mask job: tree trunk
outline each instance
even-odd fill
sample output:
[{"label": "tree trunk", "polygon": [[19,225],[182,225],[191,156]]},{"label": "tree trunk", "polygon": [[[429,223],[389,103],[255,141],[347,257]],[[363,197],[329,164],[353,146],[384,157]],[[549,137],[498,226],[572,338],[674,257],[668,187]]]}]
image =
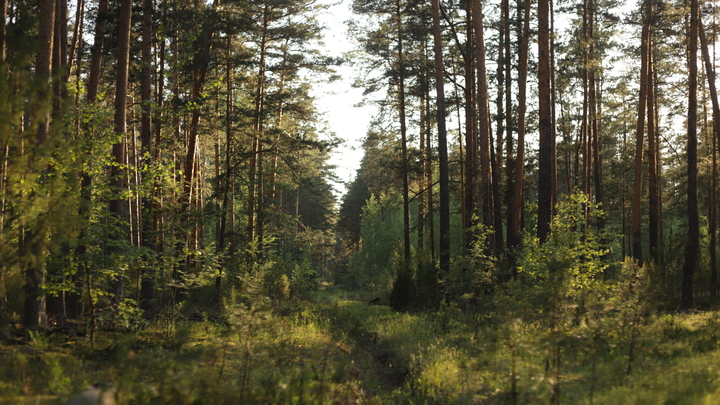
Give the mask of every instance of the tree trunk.
[{"label": "tree trunk", "polygon": [[[194,42],[195,55],[193,55],[192,88],[190,94],[190,99],[199,103],[192,109],[188,132],[187,150],[183,172],[182,182],[183,188],[180,210],[182,221],[189,221],[189,210],[194,202],[196,206],[201,203],[200,194],[199,170],[200,164],[199,125],[202,112],[200,100],[204,97],[203,92],[209,68],[216,19],[214,13],[210,20],[202,26],[202,30]],[[186,246],[193,250],[198,248],[197,242],[202,230],[202,221],[200,220],[194,223],[190,231],[186,236]],[[194,267],[196,263],[190,254],[185,259],[187,268]],[[217,8],[218,0],[214,0],[213,9]]]},{"label": "tree trunk", "polygon": [[523,25],[522,40],[520,44],[520,54],[518,78],[518,130],[517,153],[515,161],[514,180],[513,184],[514,188],[511,210],[510,222],[508,225],[509,242],[508,248],[518,247],[522,239],[522,214],[524,199],[523,191],[525,174],[524,169],[525,133],[526,97],[526,87],[528,68],[528,53],[530,34],[530,29],[529,25],[531,1],[527,0],[524,3]]},{"label": "tree trunk", "polygon": [[689,36],[689,55],[688,59],[689,69],[688,84],[689,88],[688,105],[687,144],[688,188],[687,192],[688,204],[688,231],[683,272],[680,308],[685,309],[693,308],[693,288],[695,272],[697,267],[699,252],[699,221],[697,195],[697,63],[697,51],[699,8],[698,0],[691,0]]},{"label": "tree trunk", "polygon": [[475,55],[473,51],[474,30],[472,24],[476,16],[469,1],[467,7],[467,39],[464,56],[465,80],[465,117],[466,121],[465,142],[465,169],[463,181],[464,200],[463,225],[464,249],[468,250],[474,241],[474,229],[476,222],[473,218],[478,213],[475,199],[476,191],[476,181],[478,166],[478,146],[477,139],[478,129],[476,111],[476,105]]},{"label": "tree trunk", "polygon": [[[425,162],[424,173],[427,183],[427,213],[428,237],[431,260],[434,261],[436,256],[435,231],[434,215],[435,211],[433,187],[434,187],[433,176],[433,153],[431,137],[432,133],[429,121],[426,125],[427,134],[425,141]],[[429,81],[428,84],[425,96],[425,110],[429,115],[430,109],[430,94]]]},{"label": "tree trunk", "polygon": [[[44,223],[41,217],[37,217],[34,221],[24,226],[20,233],[20,255],[25,274],[23,323],[26,328],[44,325],[47,321],[43,288],[45,277],[45,255],[46,235]],[[33,107],[33,119],[37,121],[37,131],[32,160],[38,148],[43,147],[49,134],[51,97],[50,84],[54,36],[56,4],[55,0],[40,0],[38,4],[39,25],[38,36],[40,47],[36,56],[35,73],[38,83],[44,83],[38,89]]]},{"label": "tree trunk", "polygon": [[251,245],[255,242],[257,235],[257,229],[256,219],[259,223],[256,196],[263,194],[257,190],[260,178],[259,174],[258,165],[261,161],[260,152],[262,135],[264,131],[264,122],[263,118],[265,89],[265,63],[267,42],[268,18],[269,7],[266,1],[263,11],[263,20],[262,37],[260,45],[260,56],[258,68],[258,76],[255,90],[253,134],[248,187],[248,223],[247,227],[248,237],[248,241]]},{"label": "tree trunk", "polygon": [[[478,138],[482,199],[483,223],[491,233],[494,229],[494,207],[493,178],[491,160],[491,148],[489,104],[485,58],[485,49],[483,28],[483,13],[481,0],[473,0],[473,15],[475,46],[475,57],[478,80],[477,84],[478,126]],[[497,247],[495,236],[489,235],[488,244],[494,252]]]},{"label": "tree trunk", "polygon": [[6,59],[6,23],[8,15],[7,12],[7,0],[0,0],[0,53],[0,63],[4,63]]},{"label": "tree trunk", "polygon": [[[67,97],[67,89],[66,85],[68,68],[67,53],[68,40],[67,33],[67,0],[56,0],[55,5],[55,19],[54,24],[52,66],[52,88],[54,96],[52,100],[52,111],[50,121],[60,123],[64,119],[62,106],[64,101]],[[49,318],[54,319],[61,320],[66,317],[65,305],[66,291],[62,291],[57,294],[46,296],[46,307]],[[66,279],[65,275],[61,269],[57,268],[51,268],[49,273],[47,274],[48,278],[56,282],[64,283]],[[70,247],[65,243],[61,243],[61,252],[70,253]]]},{"label": "tree trunk", "polygon": [[[154,10],[153,0],[143,0],[142,45],[142,71],[141,92],[142,104],[141,127],[141,145],[142,159],[149,163],[153,163],[152,136],[152,73],[152,39],[153,27],[152,23]],[[141,202],[142,209],[140,213],[141,233],[141,245],[151,250],[155,249],[155,237],[153,233],[153,205],[152,198],[144,195]],[[152,270],[153,266],[144,266],[144,272],[141,282],[141,296],[140,305],[146,312],[152,309],[155,296],[154,274]]]},{"label": "tree trunk", "polygon": [[[417,247],[418,251],[422,256],[425,252],[425,227],[427,204],[426,175],[425,177],[427,161],[421,157],[422,174],[418,178],[418,186],[419,190],[418,201],[417,221],[418,225],[417,236]],[[419,105],[419,150],[421,154],[425,151],[425,141],[428,134],[429,123],[427,119],[428,115],[426,107],[426,101],[429,83],[427,69],[422,69],[420,73],[420,85],[421,87]],[[420,49],[420,53],[424,59],[427,53],[427,42],[423,39]]]},{"label": "tree trunk", "polygon": [[[165,75],[165,41],[160,41],[160,49],[155,51],[159,54],[159,60],[158,64],[159,68],[156,81],[156,104],[155,121],[156,123],[154,132],[153,161],[158,162],[160,158],[161,148],[163,115]],[[162,196],[160,192],[160,187],[153,187],[153,203],[152,207],[153,217],[152,231],[154,236],[153,243],[156,252],[161,253],[164,248],[164,235],[162,229],[163,220],[162,209]],[[167,3],[163,2],[161,24],[165,27],[165,19]],[[159,179],[156,179],[158,185]]]},{"label": "tree trunk", "polygon": [[549,0],[538,0],[538,62],[539,120],[539,168],[538,191],[538,236],[541,242],[545,242],[549,236],[552,211],[552,192],[554,179],[552,177],[552,161],[553,153],[551,107],[550,77],[551,73],[550,68],[549,39],[550,35],[549,22]]},{"label": "tree trunk", "polygon": [[653,71],[654,73],[654,62],[652,50],[652,38],[649,38],[648,45],[647,100],[647,127],[648,149],[648,164],[649,222],[648,226],[649,238],[650,257],[655,265],[659,265],[659,217],[657,164],[656,147],[657,137],[655,132],[655,105]]},{"label": "tree trunk", "polygon": [[635,165],[633,183],[632,214],[632,249],[633,257],[638,265],[642,266],[643,260],[641,230],[640,226],[641,214],[640,210],[642,199],[642,169],[645,123],[645,108],[647,104],[648,64],[648,49],[650,41],[650,20],[652,14],[650,0],[646,0],[644,4],[645,10],[643,14],[642,41],[640,47],[640,90],[637,119],[637,125],[635,135]]},{"label": "tree trunk", "polygon": [[440,9],[439,0],[432,0],[432,11],[433,25],[435,73],[437,100],[438,149],[439,155],[440,213],[440,272],[443,279],[449,275],[450,256],[450,215],[449,172],[447,142],[445,119],[444,71],[442,49],[442,35],[440,23]]},{"label": "tree trunk", "polygon": [[[232,157],[233,117],[233,67],[231,64],[231,48],[233,40],[233,34],[228,34],[226,41],[226,86],[227,84],[225,134],[226,136],[225,149],[225,173],[222,190],[218,190],[218,193],[222,193],[222,199],[220,223],[217,238],[217,246],[218,252],[222,254],[225,250],[227,226],[230,206],[229,201],[232,198],[230,194],[232,181]],[[215,283],[216,305],[221,305],[221,291],[223,272],[223,266],[221,266]],[[217,166],[217,173],[216,177],[219,184],[221,178],[219,168],[219,146],[218,146],[216,166]]]},{"label": "tree trunk", "polygon": [[710,56],[709,49],[704,27],[701,20],[699,20],[699,36],[701,43],[701,48],[711,97],[713,112],[713,130],[712,143],[713,147],[711,191],[711,214],[710,227],[711,245],[710,249],[711,259],[711,271],[710,278],[711,296],[716,297],[718,290],[718,279],[716,257],[716,249],[717,191],[717,142],[720,137],[720,105],[718,98],[716,84],[716,77],[713,60]]},{"label": "tree trunk", "polygon": [[637,119],[635,153],[634,178],[632,204],[632,249],[633,257],[636,261],[638,265],[642,265],[643,261],[641,233],[641,211],[642,189],[642,167],[644,143],[645,117],[645,108],[647,104],[647,89],[649,81],[648,72],[649,26],[652,17],[651,4],[650,0],[646,0],[644,4],[645,10],[641,37],[641,66],[639,99]]},{"label": "tree trunk", "polygon": [[88,102],[92,103],[96,102],[100,79],[104,44],[106,34],[108,5],[108,0],[99,0],[97,14],[94,39],[94,43],[91,48],[91,55],[90,68],[87,87],[87,98]]},{"label": "tree trunk", "polygon": [[556,68],[555,63],[554,18],[554,2],[550,0],[549,4],[550,10],[550,28],[549,43],[550,51],[550,69],[551,117],[551,149],[552,153],[551,160],[551,177],[552,181],[551,188],[551,217],[555,216],[557,212],[557,170],[556,137],[556,93],[555,74]]},{"label": "tree trunk", "polygon": [[[604,199],[603,190],[602,170],[600,132],[599,101],[597,95],[596,72],[600,62],[595,51],[594,35],[595,19],[595,5],[594,0],[588,0],[589,22],[588,32],[590,40],[589,51],[589,55],[591,63],[588,80],[589,92],[590,114],[590,126],[592,145],[593,177],[593,181],[595,189],[595,200],[600,210],[604,210],[603,203]],[[605,223],[603,215],[596,215],[597,228],[602,229]]]},{"label": "tree trunk", "polygon": [[511,53],[509,0],[502,0],[501,4],[502,22],[503,26],[502,33],[503,38],[502,45],[504,49],[504,56],[501,61],[504,65],[504,74],[505,108],[504,112],[506,136],[506,157],[505,161],[506,167],[506,215],[507,227],[506,246],[511,247],[513,244],[513,238],[510,224],[512,216],[511,207],[514,195],[514,160],[510,158],[513,156],[512,122],[513,113],[512,102],[512,66]]},{"label": "tree trunk", "polygon": [[[126,238],[127,224],[127,200],[119,196],[124,193],[126,186],[126,176],[124,168],[127,163],[126,147],[127,115],[128,74],[129,70],[132,0],[122,0],[120,8],[118,39],[117,73],[116,82],[114,126],[115,133],[122,135],[122,140],[112,146],[113,164],[111,168],[110,186],[116,195],[111,199],[109,206],[110,211],[119,221],[115,236],[118,241]],[[120,275],[113,282],[111,288],[113,302],[117,304],[123,299],[123,286]]]},{"label": "tree trunk", "polygon": [[403,231],[404,259],[406,268],[410,264],[411,252],[410,229],[409,202],[408,160],[407,157],[407,140],[405,86],[405,78],[403,54],[402,27],[402,16],[401,12],[400,1],[396,1],[398,53],[398,67],[397,78],[398,82],[399,112],[401,139],[402,180],[403,214]]},{"label": "tree trunk", "polygon": [[[82,48],[82,40],[84,21],[84,12],[85,0],[79,0],[76,9],[75,24],[73,32],[73,37],[67,57],[67,63],[70,67],[75,59],[75,54],[79,44]],[[65,81],[67,81],[71,73],[69,68],[65,73],[66,76]],[[77,70],[80,70],[80,64],[77,65]],[[7,0],[0,0],[1,3]]]}]

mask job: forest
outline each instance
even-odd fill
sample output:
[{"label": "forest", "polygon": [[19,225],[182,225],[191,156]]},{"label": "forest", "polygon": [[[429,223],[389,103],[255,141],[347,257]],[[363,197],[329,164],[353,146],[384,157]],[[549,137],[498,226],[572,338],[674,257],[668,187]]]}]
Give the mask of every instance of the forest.
[{"label": "forest", "polygon": [[[720,11],[712,0],[336,0],[0,0],[0,403],[17,404],[561,404],[720,404],[720,282],[718,278],[718,151],[720,110],[715,74]],[[350,79],[364,96],[355,102],[375,110],[362,142],[363,156],[353,180],[343,183],[329,159],[346,140],[342,129],[331,131],[314,88]],[[336,58],[324,46],[329,9],[348,6],[353,16],[340,24],[354,49]],[[352,69],[352,77],[339,77],[340,67]]]}]

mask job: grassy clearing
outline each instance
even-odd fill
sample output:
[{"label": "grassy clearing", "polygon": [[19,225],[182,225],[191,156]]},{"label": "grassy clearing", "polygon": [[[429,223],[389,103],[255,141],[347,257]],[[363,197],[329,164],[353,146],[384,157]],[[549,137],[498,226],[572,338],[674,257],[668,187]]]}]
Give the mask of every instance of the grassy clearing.
[{"label": "grassy clearing", "polygon": [[327,319],[320,318],[312,306],[302,305],[283,316],[260,312],[234,320],[228,325],[206,322],[185,322],[177,324],[172,333],[163,334],[152,326],[141,332],[122,334],[102,334],[93,351],[85,338],[69,339],[54,336],[52,342],[39,333],[29,345],[1,346],[0,351],[0,400],[4,403],[61,403],[91,384],[98,382],[111,382],[117,389],[118,403],[186,404],[287,403],[356,403],[366,396],[358,379],[362,372],[354,363],[349,348],[329,333]]},{"label": "grassy clearing", "polygon": [[553,347],[560,347],[559,388],[561,404],[720,404],[720,313],[709,312],[655,316],[635,328],[594,329],[594,335],[580,327],[556,337],[541,324],[512,319],[500,322],[494,316],[481,316],[454,308],[444,308],[434,313],[396,313],[387,307],[343,299],[341,292],[334,291],[332,299],[287,304],[268,310],[231,309],[226,322],[181,322],[168,334],[157,324],[135,333],[103,333],[93,350],[86,339],[36,333],[28,345],[0,346],[0,403],[57,405],[93,383],[113,383],[120,403],[187,404],[261,403],[266,404],[321,404],[372,403],[464,404],[468,403],[517,404],[548,403],[554,377],[551,366]]},{"label": "grassy clearing", "polygon": [[[549,368],[550,356],[549,334],[537,325],[514,322],[500,327],[490,319],[479,325],[479,334],[468,315],[456,310],[446,309],[435,313],[405,314],[394,313],[386,307],[369,306],[358,302],[340,302],[331,311],[340,324],[369,331],[380,345],[394,352],[397,358],[406,359],[408,368],[405,385],[384,393],[383,401],[390,403],[464,403],[529,404],[549,402],[553,376]],[[636,330],[631,373],[627,376],[630,348],[630,335],[621,330],[609,330],[590,341],[584,336],[565,336],[560,343],[560,402],[575,404],[703,404],[720,403],[720,352],[718,345],[719,325],[717,311],[703,313],[657,316]]]}]

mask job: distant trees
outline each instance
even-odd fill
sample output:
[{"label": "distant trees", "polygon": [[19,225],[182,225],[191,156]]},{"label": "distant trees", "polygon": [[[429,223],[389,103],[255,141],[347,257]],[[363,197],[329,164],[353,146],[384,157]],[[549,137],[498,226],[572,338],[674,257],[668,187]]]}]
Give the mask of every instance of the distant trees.
[{"label": "distant trees", "polygon": [[[411,139],[414,132],[426,140],[427,117],[435,117],[438,130],[437,155],[416,154],[409,148],[407,155],[366,160],[358,175],[382,171],[392,165],[405,168],[408,157],[423,165],[434,165],[439,176],[435,182],[411,181],[408,196],[440,195],[440,208],[420,202],[427,215],[439,214],[441,233],[445,224],[453,243],[446,260],[440,247],[440,275],[452,273],[452,262],[469,256],[479,234],[487,237],[483,246],[497,261],[497,282],[518,276],[515,257],[528,233],[547,241],[558,200],[580,191],[591,199],[585,210],[587,225],[612,235],[603,240],[609,250],[604,260],[619,260],[626,255],[648,266],[665,294],[682,307],[694,306],[693,274],[706,279],[714,295],[717,288],[716,249],[717,217],[715,135],[697,138],[700,115],[714,100],[714,69],[703,29],[691,14],[674,12],[651,1],[642,2],[638,10],[622,17],[619,2],[589,0],[574,4],[556,5],[539,0],[535,23],[530,1],[493,5],[472,1],[462,3],[432,2],[432,19],[423,16],[422,7],[398,13],[417,28],[405,40],[423,42],[432,35],[435,46],[435,115],[429,115],[422,102],[430,97],[406,98],[407,120],[403,128],[383,125],[392,114],[400,114],[397,103],[381,102],[381,112],[366,141],[366,156],[375,156],[385,150],[376,137]],[[351,32],[362,38],[363,65],[371,75],[380,65],[391,66],[390,44],[395,34],[382,29],[382,16],[368,12],[376,3],[362,2],[368,22],[356,25]],[[696,103],[679,101],[688,96],[679,89],[693,89],[692,69],[698,57],[696,37],[700,38],[711,95]],[[404,83],[422,83],[428,76],[422,63],[405,67]],[[417,251],[428,246],[423,241],[426,221],[414,228],[410,219],[411,241],[417,228]],[[388,83],[376,75],[374,80],[357,83],[371,93]],[[399,192],[400,186],[389,182],[374,190],[377,196]],[[698,213],[708,209],[708,237],[698,232],[704,220]],[[445,108],[443,86],[447,82],[455,89]],[[679,76],[687,59],[692,72],[686,81]],[[679,120],[687,118],[685,135],[678,131]],[[363,251],[363,240],[354,239],[354,251]],[[485,68],[485,61],[498,61],[493,72]],[[708,245],[708,259],[695,247]],[[715,127],[715,118],[706,118],[703,125]],[[687,49],[677,45],[680,38],[687,38]],[[679,198],[679,188],[687,186],[686,197]],[[506,232],[508,250],[504,252],[502,235]],[[707,189],[708,201],[696,198]],[[448,167],[443,166],[446,140]],[[557,26],[557,13],[567,22]],[[455,129],[443,130],[446,119]],[[341,213],[341,223],[348,223],[345,211]],[[686,245],[685,257],[677,250]]]},{"label": "distant trees", "polygon": [[538,178],[538,223],[537,228],[538,236],[541,241],[546,241],[550,231],[551,218],[553,209],[552,204],[552,195],[554,179],[554,174],[552,170],[552,161],[554,154],[553,150],[554,144],[552,137],[554,133],[552,127],[551,111],[552,107],[551,88],[550,89],[551,79],[550,46],[550,13],[548,0],[538,0],[538,96],[539,118],[538,126],[539,134],[539,148],[538,157],[539,161]]},{"label": "distant trees", "polygon": [[[394,252],[401,252],[403,271],[396,279],[428,294],[436,287],[458,296],[494,290],[482,283],[502,283],[523,277],[517,260],[529,234],[547,242],[559,202],[567,195],[585,194],[582,225],[603,232],[604,259],[613,264],[628,255],[647,268],[666,300],[687,308],[710,303],[717,294],[717,123],[720,114],[711,46],[716,40],[716,26],[700,23],[715,12],[694,1],[686,8],[664,6],[648,0],[624,17],[615,1],[597,0],[552,5],[548,0],[489,3],[403,0],[354,0],[352,9],[363,16],[349,26],[360,47],[354,58],[364,77],[356,82],[379,109],[364,141],[365,159],[340,208],[337,227],[327,157],[336,139],[322,134],[310,90],[313,77],[326,75],[337,61],[323,57],[315,48],[323,30],[314,18],[320,8],[314,1],[246,0],[230,4],[180,1],[172,3],[77,2],[41,0],[37,5],[0,2],[4,17],[0,26],[0,205],[0,279],[4,314],[19,313],[28,327],[82,315],[139,318],[139,314],[175,314],[179,301],[189,298],[217,309],[243,273],[264,271],[269,292],[282,277],[304,290],[318,274],[350,275],[378,291],[387,291],[392,280],[369,276],[356,266],[369,264],[382,250],[383,262],[392,267]],[[495,273],[477,270],[479,256]],[[698,56],[704,60],[704,71],[697,72]]]},{"label": "distant trees", "polygon": [[[3,316],[18,312],[28,327],[85,315],[94,319],[139,319],[141,314],[174,314],[178,301],[192,295],[200,306],[220,305],[242,272],[257,272],[267,262],[277,263],[267,277],[267,285],[298,272],[296,288],[327,269],[332,250],[333,198],[327,159],[334,142],[330,135],[323,140],[304,71],[329,72],[337,61],[322,57],[312,48],[321,31],[314,19],[320,9],[308,2],[246,1],[232,5],[177,3],[160,5],[148,0],[135,10],[130,0],[114,4],[101,0],[96,4],[76,3],[76,19],[68,22],[66,2],[44,1],[35,9],[14,9],[11,16],[3,2],[1,85],[6,98],[0,106],[2,161],[0,244]],[[83,52],[83,33],[95,33],[90,53]],[[252,251],[253,261],[227,260]],[[6,290],[5,285],[24,285],[22,292]],[[52,309],[46,317],[45,298],[52,297]],[[245,200],[255,204],[251,211],[241,211]],[[222,285],[218,266],[222,264],[227,283]],[[209,225],[222,224],[215,232],[207,232]],[[254,228],[252,238],[240,230]],[[72,30],[72,43],[66,36]]]},{"label": "distant trees", "polygon": [[688,33],[688,94],[687,137],[687,208],[688,218],[687,239],[683,269],[680,307],[684,309],[688,309],[693,307],[694,278],[699,257],[699,220],[697,190],[698,186],[697,147],[697,126],[698,104],[697,95],[698,81],[697,58],[699,19],[699,6],[697,0],[691,0]]}]

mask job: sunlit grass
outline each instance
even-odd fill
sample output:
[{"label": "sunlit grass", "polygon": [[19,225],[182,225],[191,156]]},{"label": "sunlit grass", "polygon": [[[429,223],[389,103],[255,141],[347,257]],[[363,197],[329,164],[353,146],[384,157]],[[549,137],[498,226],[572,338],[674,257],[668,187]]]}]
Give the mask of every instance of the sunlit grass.
[{"label": "sunlit grass", "polygon": [[[432,313],[399,313],[382,306],[344,299],[291,303],[278,312],[263,311],[238,317],[229,322],[178,322],[172,330],[151,325],[136,333],[101,333],[93,350],[85,338],[68,338],[38,334],[28,345],[0,346],[0,403],[61,403],[93,383],[113,383],[121,403],[185,404],[196,403],[328,404],[343,403],[478,403],[519,404],[548,403],[552,375],[548,361],[553,339],[545,324],[512,318],[487,317],[482,319],[469,312],[445,307]],[[630,330],[598,324],[590,331],[582,327],[570,328],[557,342],[561,354],[560,377],[561,403],[628,404],[720,404],[720,318],[716,311],[652,316],[637,327],[631,372],[628,376]]]}]

